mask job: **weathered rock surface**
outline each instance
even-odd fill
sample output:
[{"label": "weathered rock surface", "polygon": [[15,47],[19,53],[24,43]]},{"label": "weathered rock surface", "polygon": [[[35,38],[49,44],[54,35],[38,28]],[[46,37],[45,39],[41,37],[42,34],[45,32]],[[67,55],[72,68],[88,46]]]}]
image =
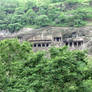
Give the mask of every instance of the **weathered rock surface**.
[{"label": "weathered rock surface", "polygon": [[84,27],[77,28],[69,27],[46,27],[38,29],[25,28],[16,33],[12,33],[6,32],[4,31],[0,32],[0,40],[2,40],[8,38],[17,38],[23,41],[24,40],[28,40],[26,41],[31,40],[50,40],[51,38],[52,33],[54,37],[55,36],[59,36],[61,35],[63,40],[68,39],[75,37],[80,37],[84,39],[83,49],[87,49],[90,55],[91,53],[92,55],[92,27],[90,26],[86,26]]}]

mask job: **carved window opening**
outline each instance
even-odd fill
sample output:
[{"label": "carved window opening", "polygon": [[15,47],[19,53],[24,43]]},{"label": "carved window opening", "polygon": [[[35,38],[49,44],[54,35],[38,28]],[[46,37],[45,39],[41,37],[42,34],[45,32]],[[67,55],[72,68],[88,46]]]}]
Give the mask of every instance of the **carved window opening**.
[{"label": "carved window opening", "polygon": [[50,45],[47,43],[46,46],[47,47]]},{"label": "carved window opening", "polygon": [[68,46],[68,42],[66,42],[65,45]]},{"label": "carved window opening", "polygon": [[45,47],[45,44],[43,42],[42,47]]},{"label": "carved window opening", "polygon": [[37,47],[36,43],[35,45],[34,43],[33,47]]},{"label": "carved window opening", "polygon": [[79,41],[78,43],[78,47],[79,46],[83,45],[83,41]]},{"label": "carved window opening", "polygon": [[78,42],[78,46],[81,46],[83,44],[80,42]]},{"label": "carved window opening", "polygon": [[54,37],[54,41],[58,41],[57,42],[61,41],[61,37]]},{"label": "carved window opening", "polygon": [[38,47],[41,47],[41,44],[38,44]]},{"label": "carved window opening", "polygon": [[72,47],[72,42],[70,42],[70,47]]},{"label": "carved window opening", "polygon": [[74,42],[74,46],[76,47],[77,46],[77,42]]}]

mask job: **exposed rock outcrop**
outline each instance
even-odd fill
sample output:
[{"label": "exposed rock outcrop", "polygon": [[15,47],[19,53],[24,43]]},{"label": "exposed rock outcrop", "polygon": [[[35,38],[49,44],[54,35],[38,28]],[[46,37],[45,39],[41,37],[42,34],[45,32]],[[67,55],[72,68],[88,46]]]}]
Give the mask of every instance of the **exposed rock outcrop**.
[{"label": "exposed rock outcrop", "polygon": [[66,40],[66,39],[70,40],[68,39],[73,39],[77,37],[78,39],[81,38],[83,39],[83,44],[82,49],[87,49],[90,55],[91,53],[92,55],[92,28],[91,26],[87,26],[85,27],[76,28],[70,27],[46,27],[38,29],[25,28],[20,31],[16,33],[12,33],[6,32],[4,31],[0,33],[0,40],[2,40],[8,38],[17,38],[22,41],[25,40],[29,41],[36,40],[41,40],[39,41],[44,40],[50,40],[48,41],[52,40],[52,36],[55,37],[62,37],[62,41]]}]

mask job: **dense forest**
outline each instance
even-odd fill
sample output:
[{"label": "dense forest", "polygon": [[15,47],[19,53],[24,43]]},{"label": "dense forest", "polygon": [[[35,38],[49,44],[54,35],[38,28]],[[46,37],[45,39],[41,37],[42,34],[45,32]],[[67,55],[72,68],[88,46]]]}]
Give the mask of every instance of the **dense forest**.
[{"label": "dense forest", "polygon": [[0,0],[0,30],[9,30],[11,32],[17,31],[24,27],[28,27],[37,28],[47,26],[63,26],[78,27],[87,25],[91,25],[92,15],[92,1],[90,0]]},{"label": "dense forest", "polygon": [[[0,40],[0,92],[92,92],[92,57],[88,56],[88,52],[86,50],[82,51],[76,50],[70,50],[67,46],[56,48],[57,47],[52,47],[47,50],[49,51],[41,51],[33,52],[31,43],[26,41],[20,42],[17,38],[7,39],[9,38],[2,40]],[[76,27],[87,26],[91,25],[92,27],[92,0],[0,0],[0,31],[5,30],[7,30],[13,33],[18,31],[24,27],[26,28],[30,27],[31,28],[37,28],[49,26],[60,27]]]},{"label": "dense forest", "polygon": [[22,44],[16,39],[12,39],[10,40],[6,40],[0,41],[0,92],[92,92],[92,60],[89,61],[87,58],[87,52],[85,51],[81,51],[75,50],[77,51],[71,51],[66,47],[58,48],[54,48],[54,47],[49,50],[49,53],[50,55],[48,59],[47,56],[46,52],[33,52],[29,42],[23,42]]}]

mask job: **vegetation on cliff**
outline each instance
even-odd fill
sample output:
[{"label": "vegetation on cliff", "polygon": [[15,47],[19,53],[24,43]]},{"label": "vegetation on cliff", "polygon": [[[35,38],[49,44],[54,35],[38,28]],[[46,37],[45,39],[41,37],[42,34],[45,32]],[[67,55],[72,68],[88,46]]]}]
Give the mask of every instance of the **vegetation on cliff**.
[{"label": "vegetation on cliff", "polygon": [[35,28],[47,26],[65,26],[78,27],[86,25],[91,25],[92,15],[92,1],[90,0],[0,0],[0,29],[3,30],[9,30],[11,32],[17,31],[24,27],[35,27]]},{"label": "vegetation on cliff", "polygon": [[58,48],[51,48],[50,51],[50,57],[48,58],[46,58],[45,54],[47,53],[43,52],[33,52],[31,46],[30,48],[30,43],[26,42],[23,42],[22,44],[16,39],[12,39],[10,40],[6,40],[0,41],[0,92],[92,92],[92,65],[91,67],[89,63],[88,65],[88,59],[87,61],[86,53],[82,51],[70,51],[66,48],[68,47]]}]

